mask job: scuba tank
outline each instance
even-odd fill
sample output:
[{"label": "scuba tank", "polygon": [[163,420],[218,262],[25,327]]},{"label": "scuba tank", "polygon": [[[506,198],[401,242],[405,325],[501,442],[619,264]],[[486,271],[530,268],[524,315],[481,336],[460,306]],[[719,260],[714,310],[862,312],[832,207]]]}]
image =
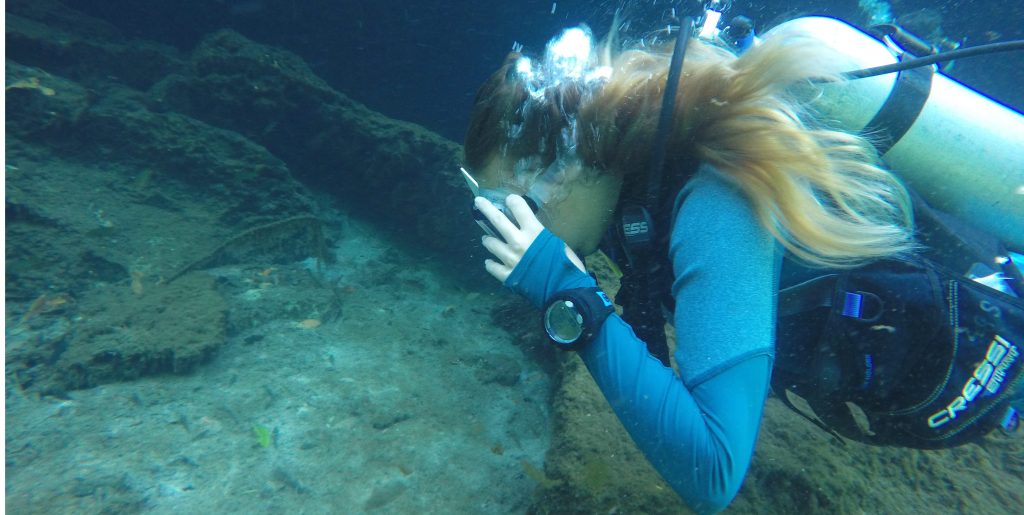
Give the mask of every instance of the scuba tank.
[{"label": "scuba tank", "polygon": [[[888,167],[936,208],[957,216],[997,237],[1013,249],[1024,250],[1024,116],[957,82],[933,71],[928,67],[819,85],[808,103],[824,118],[836,121],[843,130],[864,132],[869,138],[889,138],[879,150]],[[784,23],[773,30],[796,30],[807,33],[825,45],[850,58],[851,68],[866,68],[895,63],[899,60],[885,44],[843,21],[825,17],[804,17]],[[911,75],[914,70],[927,70],[927,77]]]}]

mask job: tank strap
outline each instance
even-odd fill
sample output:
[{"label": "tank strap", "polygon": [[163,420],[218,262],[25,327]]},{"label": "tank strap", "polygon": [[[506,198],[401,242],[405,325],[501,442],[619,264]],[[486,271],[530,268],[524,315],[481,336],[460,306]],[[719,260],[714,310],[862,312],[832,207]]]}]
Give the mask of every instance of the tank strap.
[{"label": "tank strap", "polygon": [[799,284],[780,290],[778,295],[777,312],[779,318],[802,313],[823,307],[831,307],[835,288],[839,278],[839,274],[829,274],[814,278]]},{"label": "tank strap", "polygon": [[[927,101],[931,88],[934,71],[932,65],[899,71],[895,84],[886,101],[867,125],[861,131],[874,145],[880,156],[886,154],[913,125]],[[908,54],[902,54],[911,58]]]}]

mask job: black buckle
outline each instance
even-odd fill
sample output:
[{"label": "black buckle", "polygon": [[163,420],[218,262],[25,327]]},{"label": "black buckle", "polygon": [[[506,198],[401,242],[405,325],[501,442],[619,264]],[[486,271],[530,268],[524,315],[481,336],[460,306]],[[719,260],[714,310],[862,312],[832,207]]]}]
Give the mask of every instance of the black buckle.
[{"label": "black buckle", "polygon": [[642,206],[623,206],[621,213],[621,223],[620,228],[625,246],[631,251],[645,249],[654,242],[654,227],[652,218],[646,208]]}]

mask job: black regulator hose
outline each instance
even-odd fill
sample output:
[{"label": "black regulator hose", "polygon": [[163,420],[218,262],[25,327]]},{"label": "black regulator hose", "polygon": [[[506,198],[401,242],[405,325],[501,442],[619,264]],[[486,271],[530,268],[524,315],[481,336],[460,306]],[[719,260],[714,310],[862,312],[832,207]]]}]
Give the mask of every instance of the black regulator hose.
[{"label": "black regulator hose", "polygon": [[904,60],[896,63],[853,71],[842,74],[844,78],[851,80],[876,76],[929,65],[940,62],[986,54],[1024,49],[1024,40],[1011,41],[987,44],[968,48],[964,48],[932,55]]},{"label": "black regulator hose", "polygon": [[681,20],[679,33],[676,39],[670,64],[654,143],[652,151],[652,160],[649,175],[648,190],[645,198],[647,206],[651,209],[659,209],[657,202],[661,197],[662,178],[667,144],[672,128],[676,96],[678,89],[684,58],[694,27],[694,21],[692,17],[686,16]]}]

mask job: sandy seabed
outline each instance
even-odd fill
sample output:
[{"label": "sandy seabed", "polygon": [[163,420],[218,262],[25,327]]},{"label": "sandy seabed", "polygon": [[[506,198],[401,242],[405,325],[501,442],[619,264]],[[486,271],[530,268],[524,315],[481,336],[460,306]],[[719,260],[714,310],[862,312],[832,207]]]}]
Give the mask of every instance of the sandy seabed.
[{"label": "sandy seabed", "polygon": [[[491,310],[502,294],[464,291],[428,266],[402,266],[415,261],[362,225],[345,218],[345,235],[337,240],[337,263],[317,272],[311,262],[252,270],[237,266],[208,270],[227,285],[229,308],[252,327],[234,332],[213,360],[188,376],[158,376],[70,392],[67,399],[23,395],[16,387],[7,389],[7,508],[12,513],[197,513],[524,512],[537,483],[524,474],[524,461],[541,469],[550,439],[549,406],[550,378],[491,322]],[[326,323],[316,311],[296,312],[311,276],[343,285],[347,296],[340,316]]]}]

